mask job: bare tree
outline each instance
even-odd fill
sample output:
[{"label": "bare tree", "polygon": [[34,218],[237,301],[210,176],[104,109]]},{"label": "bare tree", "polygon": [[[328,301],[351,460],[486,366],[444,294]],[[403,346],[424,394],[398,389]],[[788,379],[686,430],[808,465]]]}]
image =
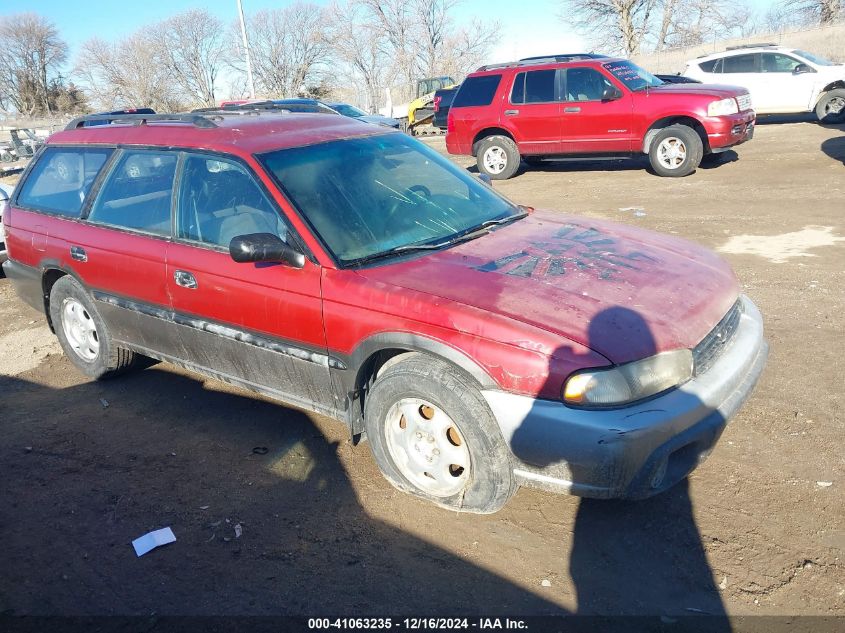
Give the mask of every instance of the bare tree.
[{"label": "bare tree", "polygon": [[[298,2],[281,9],[269,9],[260,11],[251,16],[247,21],[253,70],[258,90],[267,96],[282,97],[297,96],[306,86],[320,83],[325,65],[329,60],[329,43],[325,11],[317,5],[304,2]],[[240,68],[239,60],[244,57],[238,53],[234,66]]]},{"label": "bare tree", "polygon": [[385,53],[393,59],[394,67],[398,70],[408,83],[413,83],[418,76],[416,61],[416,47],[415,18],[412,4],[404,0],[361,0],[361,5],[366,8],[371,18],[385,39]]},{"label": "bare tree", "polygon": [[159,63],[168,71],[171,77],[193,101],[206,106],[216,106],[216,95],[220,73],[224,65],[228,44],[226,40],[223,24],[206,10],[195,9],[181,13],[169,18],[149,29]]},{"label": "bare tree", "polygon": [[166,68],[161,65],[154,44],[143,31],[112,44],[96,38],[84,43],[77,58],[74,73],[87,93],[101,109],[114,109],[132,107],[150,107],[157,110],[170,111],[181,109],[182,101]]},{"label": "bare tree", "polygon": [[830,24],[841,18],[845,9],[842,0],[783,0],[780,4],[784,21],[796,24],[816,24],[823,25]]},{"label": "bare tree", "polygon": [[653,27],[652,21],[660,0],[563,0],[564,11],[560,18],[573,26],[580,32],[588,36],[596,46],[609,53],[621,53],[628,57],[635,55],[640,52],[641,47]]},{"label": "bare tree", "polygon": [[58,75],[59,69],[67,57],[67,45],[60,37],[55,25],[44,17],[34,13],[21,13],[0,18],[0,95],[19,112],[29,114],[36,112],[48,112],[52,110],[49,96],[51,85]]}]

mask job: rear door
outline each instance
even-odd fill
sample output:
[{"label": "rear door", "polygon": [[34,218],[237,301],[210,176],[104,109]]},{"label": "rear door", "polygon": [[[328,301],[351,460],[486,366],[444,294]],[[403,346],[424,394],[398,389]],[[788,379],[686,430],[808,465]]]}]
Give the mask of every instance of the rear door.
[{"label": "rear door", "polygon": [[[631,152],[633,145],[632,116],[632,94],[626,89],[621,89],[599,70],[589,67],[571,67],[566,69],[563,82],[562,125],[563,148],[566,153],[598,153]],[[606,87],[616,87],[622,92],[622,98],[610,100],[603,100]]]},{"label": "rear door", "polygon": [[168,315],[170,301],[165,282],[165,261],[168,243],[171,238],[171,213],[174,182],[179,156],[177,151],[125,148],[115,155],[80,231],[68,236],[67,246],[74,266],[91,291],[114,339],[154,355],[172,356],[176,350],[174,327]]},{"label": "rear door", "polygon": [[517,73],[502,113],[502,124],[512,132],[521,154],[528,155],[556,154],[562,152],[561,135],[561,110],[559,80],[559,71],[555,69],[541,69]]},{"label": "rear door", "polygon": [[760,53],[748,53],[728,56],[721,60],[721,64],[716,66],[716,70],[722,73],[718,79],[719,83],[744,87],[749,91],[752,99],[752,107],[759,112],[771,111],[773,106],[771,102],[770,91],[766,90],[765,83],[768,79],[760,72]]},{"label": "rear door", "polygon": [[322,318],[320,282],[321,268],[306,258],[304,269],[269,263],[236,263],[228,253],[231,239],[244,234],[271,233],[303,250],[264,183],[247,163],[215,154],[185,153],[177,200],[176,239],[168,248],[166,282],[179,332],[182,359],[213,372],[223,379],[232,379],[270,392],[286,401],[312,409],[330,412],[334,404],[329,385],[328,357]]}]

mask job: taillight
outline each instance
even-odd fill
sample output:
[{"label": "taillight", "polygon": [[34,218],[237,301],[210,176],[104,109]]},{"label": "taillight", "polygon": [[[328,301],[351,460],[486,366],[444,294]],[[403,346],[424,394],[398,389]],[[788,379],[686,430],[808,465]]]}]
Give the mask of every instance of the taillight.
[{"label": "taillight", "polygon": [[441,100],[442,100],[442,96],[435,96],[434,99],[434,112],[439,112],[439,108]]}]

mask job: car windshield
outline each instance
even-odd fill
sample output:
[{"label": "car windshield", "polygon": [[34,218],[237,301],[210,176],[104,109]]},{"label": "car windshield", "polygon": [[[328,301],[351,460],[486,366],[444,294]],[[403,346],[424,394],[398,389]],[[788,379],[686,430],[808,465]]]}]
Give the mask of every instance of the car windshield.
[{"label": "car windshield", "polygon": [[796,49],[791,52],[817,65],[822,66],[832,66],[837,65],[831,61],[821,57],[815,55],[808,52]]},{"label": "car windshield", "polygon": [[357,118],[367,116],[367,114],[361,110],[355,107],[348,104],[337,104],[330,106],[335,110],[341,114],[350,117]]},{"label": "car windshield", "polygon": [[665,83],[644,69],[633,63],[627,60],[618,60],[603,64],[603,67],[626,86],[630,91],[638,91],[650,87],[657,87]]},{"label": "car windshield", "polygon": [[298,209],[341,265],[350,266],[420,248],[437,248],[466,237],[485,226],[515,220],[524,215],[523,211],[476,178],[422,143],[404,134],[396,133],[346,139],[272,152],[259,157],[285,193]]}]

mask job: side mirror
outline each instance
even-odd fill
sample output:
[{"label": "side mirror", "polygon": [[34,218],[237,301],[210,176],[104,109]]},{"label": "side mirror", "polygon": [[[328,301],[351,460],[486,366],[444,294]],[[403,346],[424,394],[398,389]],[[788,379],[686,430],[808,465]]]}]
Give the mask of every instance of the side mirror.
[{"label": "side mirror", "polygon": [[230,243],[229,248],[230,255],[234,261],[239,263],[264,262],[280,262],[297,269],[303,268],[305,261],[304,255],[291,247],[277,236],[270,233],[256,233],[233,237]]},{"label": "side mirror", "polygon": [[486,185],[492,187],[492,180],[490,176],[485,173],[481,173],[477,175],[478,179],[484,183]]},{"label": "side mirror", "polygon": [[606,85],[603,92],[602,97],[602,101],[611,101],[616,100],[622,98],[623,94],[621,90],[615,86],[611,85]]},{"label": "side mirror", "polygon": [[794,75],[816,72],[808,64],[799,63],[794,67],[793,72]]}]

